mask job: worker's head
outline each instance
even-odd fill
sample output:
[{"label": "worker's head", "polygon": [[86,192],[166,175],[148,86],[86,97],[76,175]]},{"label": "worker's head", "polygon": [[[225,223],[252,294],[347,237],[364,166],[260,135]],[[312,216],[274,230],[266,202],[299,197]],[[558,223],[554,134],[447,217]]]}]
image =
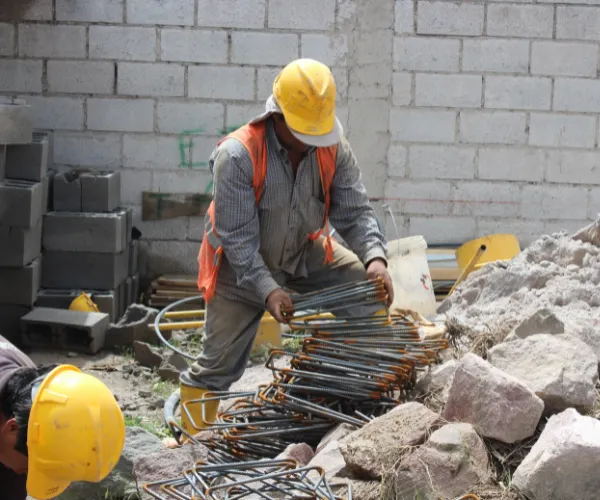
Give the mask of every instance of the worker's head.
[{"label": "worker's head", "polygon": [[279,74],[276,78],[273,85],[273,97],[282,115],[276,115],[275,119],[278,135],[286,148],[301,152],[306,150],[309,146],[325,147],[336,145],[340,141],[343,131],[342,127],[336,116],[336,86],[332,73],[326,65],[311,59],[298,59],[288,64]]},{"label": "worker's head", "polygon": [[[9,380],[15,390],[2,396],[3,429],[0,444],[0,461],[17,472],[27,472],[27,491],[30,496],[42,500],[54,498],[61,493],[74,481],[99,482],[110,473],[118,461],[124,445],[125,429],[123,415],[111,391],[98,379],[82,372],[74,366],[61,365],[48,372],[37,372],[33,370],[20,382]],[[26,402],[24,409],[19,403],[10,403],[9,400]]]}]

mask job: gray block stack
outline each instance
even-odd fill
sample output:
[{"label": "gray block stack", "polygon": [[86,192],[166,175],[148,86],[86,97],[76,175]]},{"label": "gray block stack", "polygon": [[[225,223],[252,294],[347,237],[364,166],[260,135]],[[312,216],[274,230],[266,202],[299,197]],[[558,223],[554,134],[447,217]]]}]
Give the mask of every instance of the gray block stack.
[{"label": "gray block stack", "polygon": [[19,343],[19,319],[30,311],[36,300],[40,284],[42,263],[41,248],[43,214],[47,211],[48,199],[48,162],[49,134],[34,132],[32,125],[31,108],[21,99],[2,99],[0,103],[0,333],[12,342]]},{"label": "gray block stack", "polygon": [[53,182],[53,210],[44,216],[42,244],[44,251],[44,266],[41,277],[42,289],[39,293],[37,306],[51,308],[66,308],[82,290],[89,294],[102,312],[108,314],[111,322],[117,322],[131,303],[135,302],[139,294],[139,276],[137,266],[138,241],[132,239],[132,210],[120,207],[121,176],[119,172],[75,169],[55,175]]}]

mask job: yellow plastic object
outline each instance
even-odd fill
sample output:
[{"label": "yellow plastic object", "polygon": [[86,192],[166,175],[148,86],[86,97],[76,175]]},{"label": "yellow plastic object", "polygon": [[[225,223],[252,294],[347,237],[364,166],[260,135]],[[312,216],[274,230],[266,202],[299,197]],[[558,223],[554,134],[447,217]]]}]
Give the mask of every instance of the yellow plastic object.
[{"label": "yellow plastic object", "polygon": [[34,396],[28,424],[28,463],[27,492],[32,497],[41,500],[54,498],[65,490],[71,482],[82,481],[97,483],[104,479],[113,469],[117,463],[124,447],[125,433],[124,417],[112,392],[98,378],[83,373],[76,367],[62,364],[50,372],[42,381]]},{"label": "yellow plastic object", "polygon": [[[196,425],[194,426],[185,411],[183,411],[183,404],[187,402],[197,400],[203,398],[206,392],[212,392],[207,389],[194,384],[194,382],[183,377],[180,377],[180,404],[182,408],[181,415],[181,424],[184,430],[192,435],[196,432],[210,427],[209,423],[213,423],[217,415],[219,404],[218,400],[207,402],[203,404],[191,404],[188,408],[193,420]],[[203,417],[202,406],[204,406],[204,418]]]},{"label": "yellow plastic object", "polygon": [[100,312],[96,304],[92,301],[91,297],[84,292],[80,292],[82,293],[72,301],[68,309],[75,311],[88,312]]},{"label": "yellow plastic object", "polygon": [[312,136],[319,136],[329,134],[334,130],[335,121],[336,85],[330,69],[322,63],[311,59],[298,59],[288,64],[279,74],[276,78],[273,85],[273,95],[283,114],[287,125],[295,132]]},{"label": "yellow plastic object", "polygon": [[494,234],[470,241],[464,244],[456,250],[456,257],[458,266],[461,270],[465,269],[482,244],[486,246],[486,250],[479,260],[474,269],[476,270],[491,262],[502,260],[509,260],[513,258],[521,252],[521,250],[518,239],[515,235],[509,234]]}]

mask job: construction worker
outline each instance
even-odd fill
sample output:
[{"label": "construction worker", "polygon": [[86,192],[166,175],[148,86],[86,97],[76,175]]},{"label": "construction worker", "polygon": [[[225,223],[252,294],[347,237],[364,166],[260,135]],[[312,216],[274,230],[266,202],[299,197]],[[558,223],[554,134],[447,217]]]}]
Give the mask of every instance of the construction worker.
[{"label": "construction worker", "polygon": [[[339,284],[371,278],[383,278],[391,305],[393,298],[392,281],[387,270],[386,243],[368,199],[357,162],[336,115],[336,84],[329,68],[316,60],[300,59],[289,63],[274,80],[272,95],[267,99],[265,112],[220,141],[210,158],[209,165],[213,175],[213,200],[204,219],[206,228],[199,255],[198,285],[206,302],[206,329],[202,353],[188,371],[189,378],[198,386],[213,391],[224,390],[241,377],[246,367],[255,336],[265,309],[280,323],[286,322],[281,306],[291,308],[292,302],[285,288],[301,293],[311,292]],[[352,251],[346,249],[331,238],[329,220]],[[377,312],[358,308],[346,314],[361,315]]]},{"label": "construction worker", "polygon": [[125,429],[123,415],[111,391],[97,378],[83,373],[76,367],[68,365],[38,368],[27,356],[0,335],[0,499],[5,500],[25,500],[28,494],[35,499],[44,500],[54,498],[60,494],[74,481],[99,482],[107,476],[118,462],[124,445]]}]

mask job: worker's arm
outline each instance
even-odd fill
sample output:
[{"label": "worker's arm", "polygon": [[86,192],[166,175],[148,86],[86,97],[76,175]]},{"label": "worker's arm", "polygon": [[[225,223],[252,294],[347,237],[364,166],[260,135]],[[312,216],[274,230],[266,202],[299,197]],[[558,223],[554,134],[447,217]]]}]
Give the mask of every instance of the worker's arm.
[{"label": "worker's arm", "polygon": [[260,233],[258,212],[252,183],[253,177],[253,167],[249,155],[243,146],[235,140],[230,140],[222,144],[211,160],[214,178],[213,198],[215,205],[215,229],[220,238],[225,257],[236,275],[238,286],[254,290],[264,303],[270,293],[279,287],[266,266],[259,252],[260,246]]},{"label": "worker's arm", "polygon": [[352,250],[366,266],[375,259],[380,259],[387,264],[387,242],[379,227],[374,210],[370,205],[366,190],[362,182],[360,170],[356,159],[346,138],[343,138],[338,147],[336,170],[332,185],[331,194],[330,222],[340,234]]}]

